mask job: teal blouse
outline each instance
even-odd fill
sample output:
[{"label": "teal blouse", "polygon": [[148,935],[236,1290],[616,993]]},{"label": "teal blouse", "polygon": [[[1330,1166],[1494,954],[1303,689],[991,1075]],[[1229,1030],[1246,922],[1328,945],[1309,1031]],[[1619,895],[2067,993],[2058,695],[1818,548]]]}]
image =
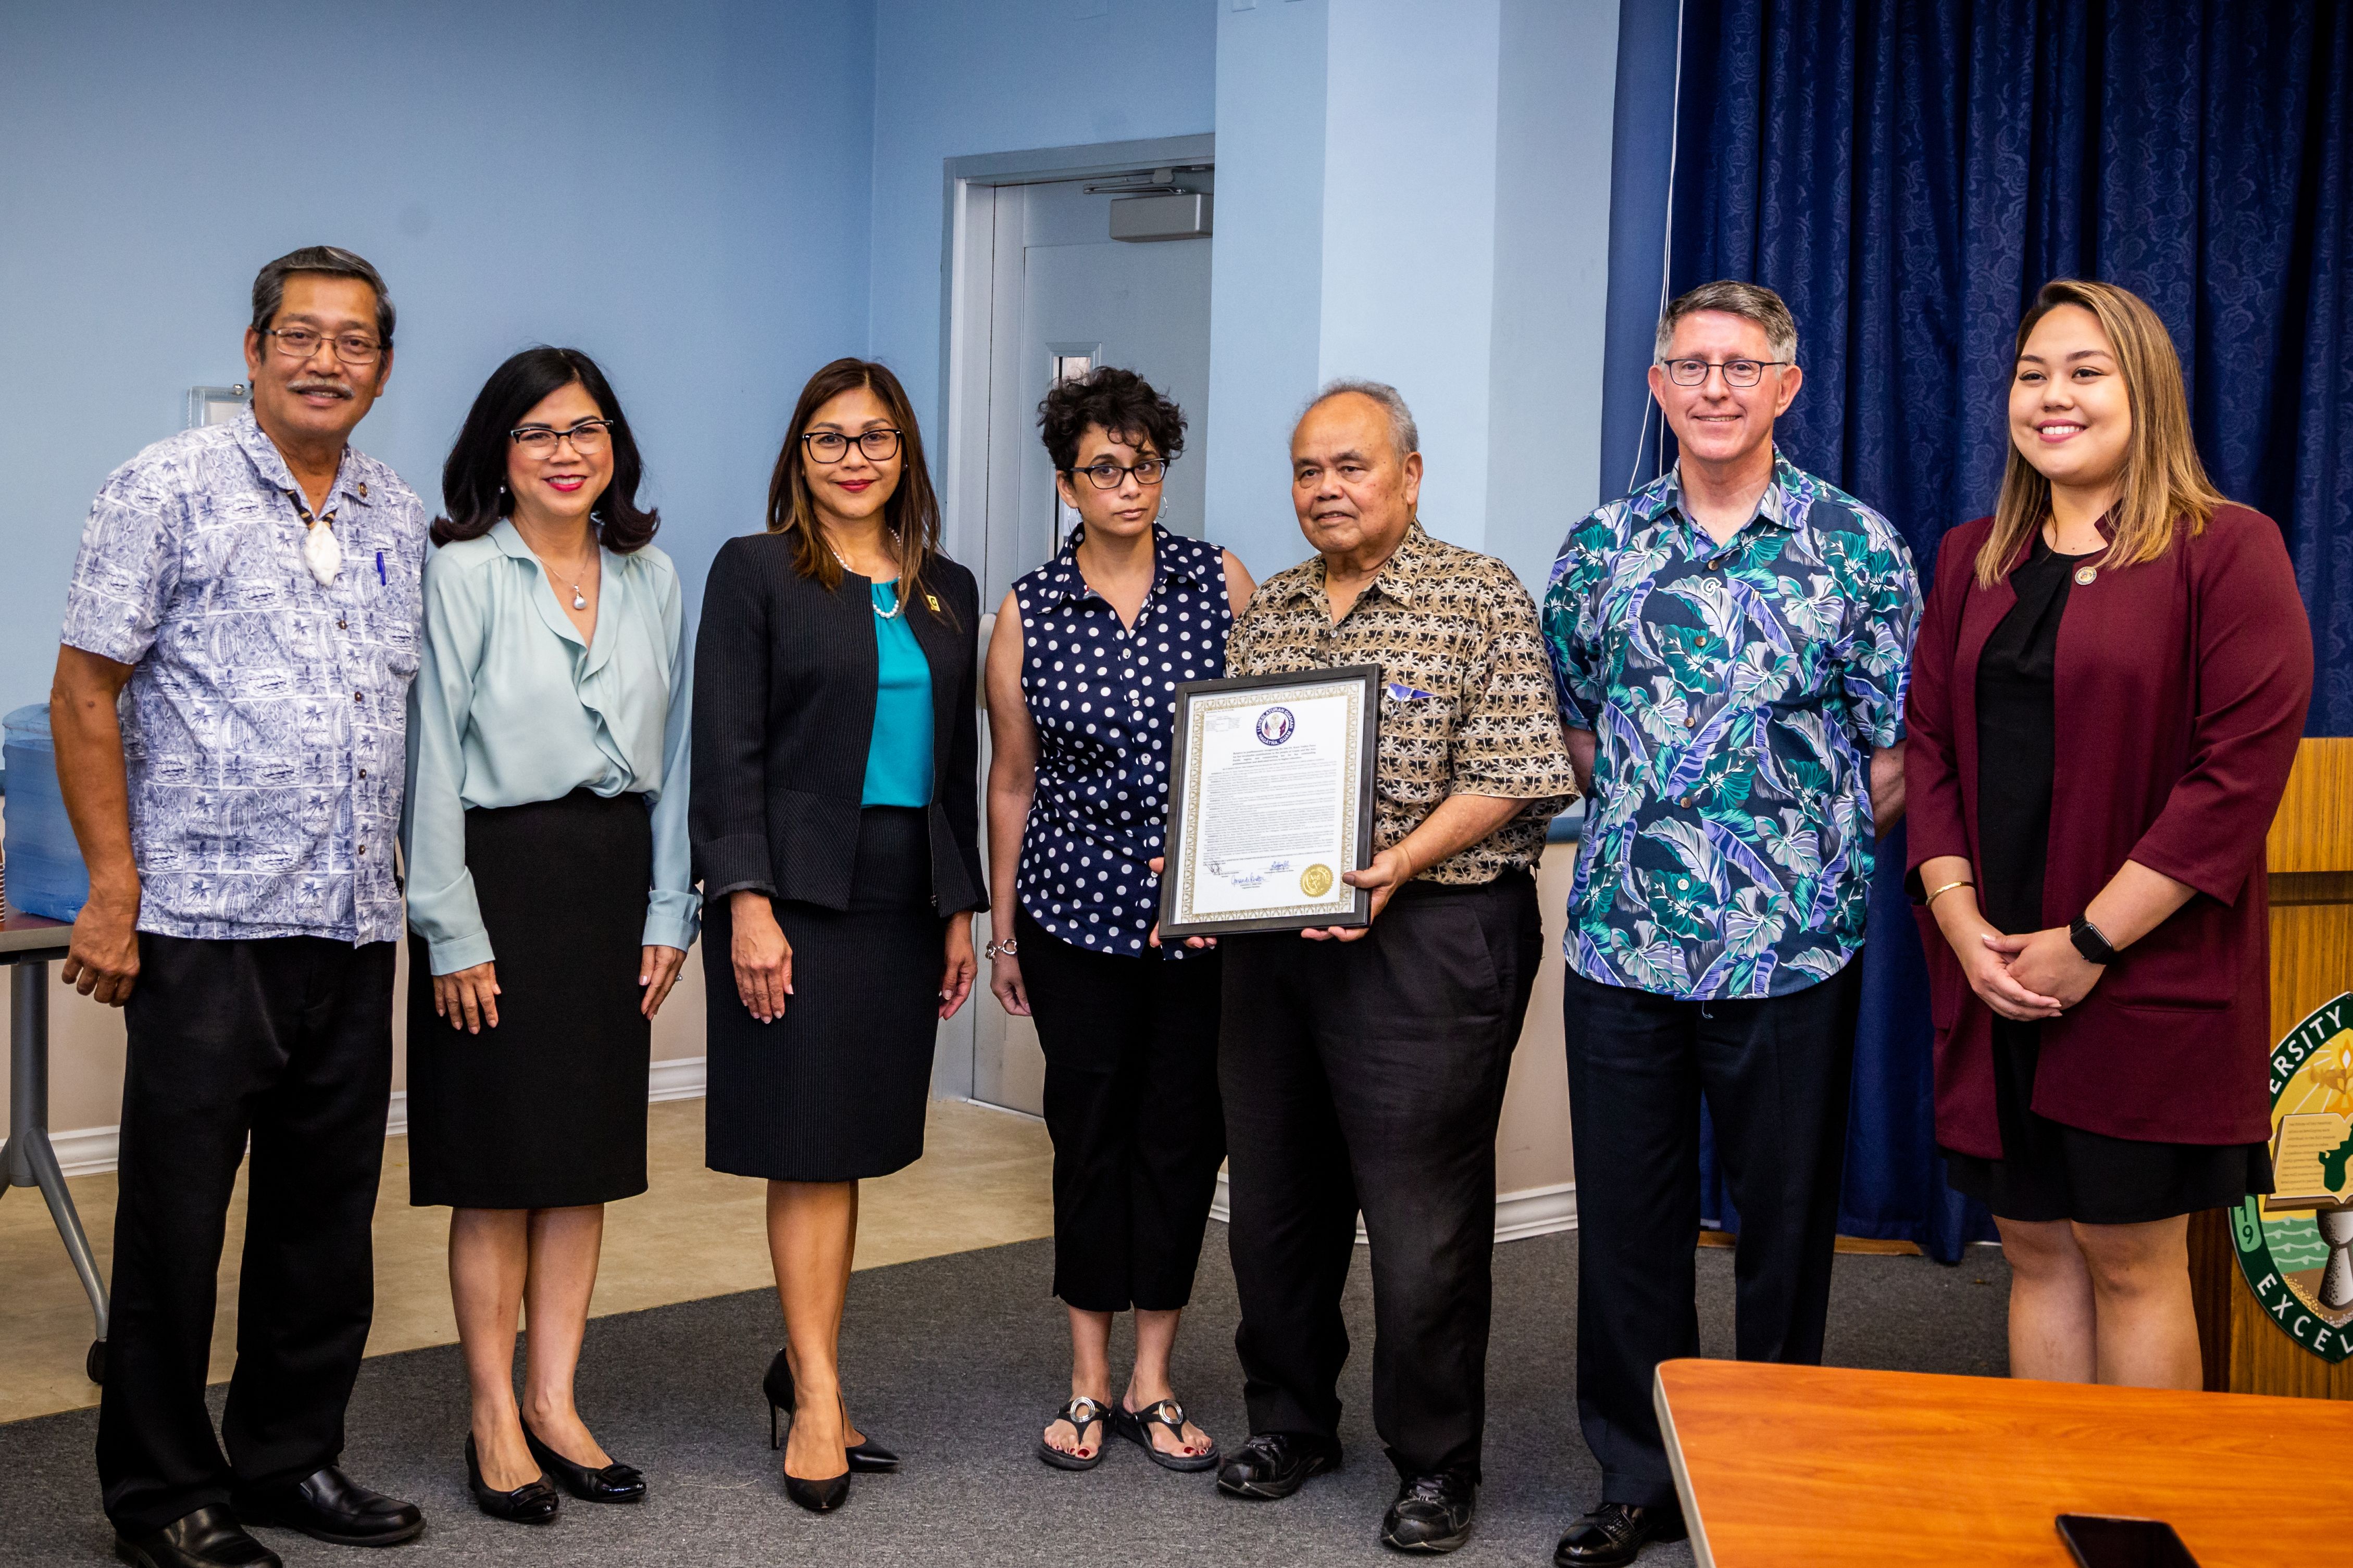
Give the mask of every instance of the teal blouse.
[{"label": "teal blouse", "polygon": [[605,797],[635,792],[648,802],[654,855],[642,943],[688,949],[698,932],[701,896],[693,889],[688,832],[691,668],[679,579],[666,554],[650,544],[627,555],[600,552],[601,590],[593,637],[583,642],[541,567],[511,522],[502,519],[484,537],[451,543],[429,553],[423,573],[424,621],[419,668],[408,698],[408,772],[404,826],[409,925],[427,940],[433,973],[447,973],[494,959],[465,859],[464,812],[558,799],[581,787]]},{"label": "teal blouse", "polygon": [[[880,612],[874,617],[879,658],[879,680],[874,720],[861,797],[861,806],[924,807],[931,803],[934,780],[934,718],[929,664],[903,613],[887,618]],[[898,601],[896,583],[872,583],[870,589],[877,612],[889,611]]]}]

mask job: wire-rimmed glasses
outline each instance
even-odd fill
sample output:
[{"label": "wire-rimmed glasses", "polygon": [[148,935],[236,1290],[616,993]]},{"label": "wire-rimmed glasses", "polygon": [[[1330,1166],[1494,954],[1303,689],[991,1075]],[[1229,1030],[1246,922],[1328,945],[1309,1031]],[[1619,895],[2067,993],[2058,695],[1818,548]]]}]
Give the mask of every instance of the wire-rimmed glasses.
[{"label": "wire-rimmed glasses", "polygon": [[1767,361],[1741,358],[1717,362],[1696,358],[1677,358],[1663,362],[1669,380],[1676,385],[1694,387],[1704,384],[1711,370],[1721,370],[1727,385],[1737,388],[1755,387],[1760,381],[1765,368],[1771,365],[1785,365],[1793,362],[1774,360]]},{"label": "wire-rimmed glasses", "polygon": [[553,457],[561,442],[568,440],[575,453],[583,458],[594,457],[604,450],[610,441],[611,420],[590,417],[561,431],[546,426],[525,426],[511,431],[511,438],[528,457],[542,459]]},{"label": "wire-rimmed glasses", "polygon": [[359,331],[329,336],[311,328],[299,326],[283,329],[262,329],[259,335],[273,340],[277,352],[291,359],[304,362],[314,356],[322,342],[332,344],[336,357],[344,363],[357,365],[372,364],[383,353],[383,343]]}]

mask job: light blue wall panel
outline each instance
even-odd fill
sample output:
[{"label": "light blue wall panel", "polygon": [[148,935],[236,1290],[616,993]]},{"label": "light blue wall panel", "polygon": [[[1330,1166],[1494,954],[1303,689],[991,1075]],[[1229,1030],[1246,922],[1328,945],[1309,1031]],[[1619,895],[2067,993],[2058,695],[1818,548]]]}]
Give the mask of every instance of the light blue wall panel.
[{"label": "light blue wall panel", "polygon": [[1302,559],[1307,552],[1288,497],[1288,436],[1301,405],[1319,384],[1325,165],[1326,0],[1262,0],[1255,7],[1219,12],[1217,50],[1218,206],[1213,277],[1206,534],[1232,549],[1261,579]]},{"label": "light blue wall panel", "polygon": [[538,340],[586,348],[607,367],[638,430],[663,534],[695,594],[718,542],[757,526],[776,440],[807,367],[866,345],[874,10],[860,0],[533,3],[435,0],[338,6],[249,0],[232,7],[112,0],[102,5],[12,5],[0,12],[0,710],[46,696],[70,561],[90,496],[108,470],[180,425],[186,387],[244,379],[238,348],[252,275],[262,262],[304,243],[348,245],[381,267],[402,312],[391,390],[355,437],[433,502],[446,447],[474,393],[500,357]]},{"label": "light blue wall panel", "polygon": [[940,380],[944,160],[953,157],[1203,132],[1213,128],[1215,0],[877,0],[875,13],[871,352],[900,374],[934,445]]}]

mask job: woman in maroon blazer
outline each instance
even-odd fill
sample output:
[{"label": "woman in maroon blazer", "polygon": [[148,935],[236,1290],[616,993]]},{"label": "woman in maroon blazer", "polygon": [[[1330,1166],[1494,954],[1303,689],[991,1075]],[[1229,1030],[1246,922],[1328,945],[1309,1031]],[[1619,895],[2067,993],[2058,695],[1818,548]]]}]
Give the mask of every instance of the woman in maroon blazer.
[{"label": "woman in maroon blazer", "polygon": [[2179,364],[2162,322],[2142,300],[2115,286],[2062,279],[2044,286],[2021,326],[2008,413],[2012,449],[1996,512],[1947,535],[1914,658],[1906,759],[1911,884],[1928,950],[1936,1039],[1936,1129],[1953,1184],[1993,1211],[2012,1271],[2010,1372],[2023,1377],[2197,1388],[2201,1370],[2187,1269],[2187,1215],[2272,1189],[2267,1149],[2268,952],[2263,845],[2304,727],[2314,665],[2308,625],[2276,525],[2213,491],[2192,445]]}]

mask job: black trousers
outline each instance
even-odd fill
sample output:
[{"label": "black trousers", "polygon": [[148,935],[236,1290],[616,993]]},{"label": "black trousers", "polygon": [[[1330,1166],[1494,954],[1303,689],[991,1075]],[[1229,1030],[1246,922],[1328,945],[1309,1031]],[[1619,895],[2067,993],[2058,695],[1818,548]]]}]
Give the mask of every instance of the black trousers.
[{"label": "black trousers", "polygon": [[1173,1310],[1187,1305],[1226,1142],[1217,1075],[1221,954],[1199,951],[1182,960],[1099,953],[1053,937],[1022,910],[1016,917],[1020,964],[1046,1063],[1043,1111],[1054,1148],[1055,1296],[1084,1310]]},{"label": "black trousers", "polygon": [[[128,1033],[107,1366],[96,1449],[106,1513],[127,1534],[156,1529],[239,1489],[303,1477],[336,1461],[343,1444],[343,1414],[366,1342],[373,1309],[372,1222],[382,1163],[390,1080],[394,942],[353,945],[312,937],[200,942],[142,933],[139,980],[126,1008]],[[250,1163],[236,1362],[217,1443],[204,1398],[227,1210],[250,1135]]]},{"label": "black trousers", "polygon": [[1533,879],[1517,872],[1474,889],[1409,883],[1357,942],[1313,942],[1289,932],[1226,938],[1220,1070],[1229,1147],[1230,1246],[1242,1319],[1237,1336],[1251,1431],[1293,1431],[1336,1447],[1341,1405],[1335,1384],[1350,1347],[1340,1306],[1360,1209],[1369,1238],[1375,1298],[1374,1425],[1400,1474],[1480,1473],[1491,1304],[1496,1131],[1510,1064],[1542,952],[1541,923]]},{"label": "black trousers", "polygon": [[1737,1356],[1743,1360],[1819,1364],[1827,1314],[1862,970],[1860,952],[1835,976],[1801,991],[1765,999],[1700,1003],[1590,982],[1570,970],[1565,977],[1565,1030],[1578,1214],[1578,1405],[1583,1435],[1603,1471],[1603,1500],[1642,1506],[1672,1505],[1677,1498],[1652,1404],[1655,1368],[1662,1360],[1699,1354],[1694,1255],[1701,1215],[1699,1162],[1700,1107],[1704,1093],[1741,1226],[1736,1257]]}]

